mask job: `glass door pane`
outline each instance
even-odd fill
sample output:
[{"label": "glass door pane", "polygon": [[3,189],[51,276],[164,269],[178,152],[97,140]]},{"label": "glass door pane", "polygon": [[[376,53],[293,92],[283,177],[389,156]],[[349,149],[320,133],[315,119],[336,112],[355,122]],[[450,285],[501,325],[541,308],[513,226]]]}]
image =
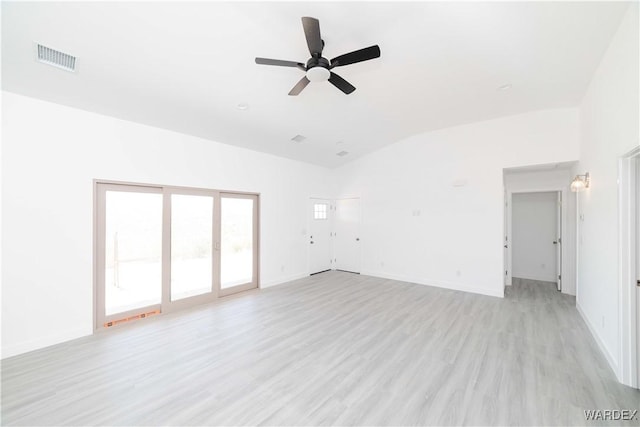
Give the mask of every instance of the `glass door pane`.
[{"label": "glass door pane", "polygon": [[212,292],[213,252],[213,197],[209,196],[171,194],[171,301]]},{"label": "glass door pane", "polygon": [[254,198],[229,197],[221,196],[221,289],[224,289],[253,282],[254,278]]},{"label": "glass door pane", "polygon": [[106,191],[104,258],[105,316],[161,303],[162,285],[162,223],[163,217],[162,194],[115,191]]}]

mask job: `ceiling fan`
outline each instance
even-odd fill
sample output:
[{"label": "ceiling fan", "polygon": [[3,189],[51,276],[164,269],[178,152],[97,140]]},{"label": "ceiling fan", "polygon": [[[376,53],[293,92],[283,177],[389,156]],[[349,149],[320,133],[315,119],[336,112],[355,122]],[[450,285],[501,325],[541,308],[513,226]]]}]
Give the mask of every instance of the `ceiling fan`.
[{"label": "ceiling fan", "polygon": [[318,19],[309,17],[302,17],[302,23],[308,47],[312,57],[305,64],[297,62],[256,57],[254,61],[258,64],[291,67],[295,67],[307,73],[289,92],[289,96],[296,96],[311,82],[319,82],[328,81],[340,90],[346,94],[352,93],[356,88],[341,77],[330,70],[336,67],[343,66],[368,60],[380,57],[380,49],[378,45],[372,46],[348,53],[334,58],[329,61],[321,55],[325,44],[321,37]]}]

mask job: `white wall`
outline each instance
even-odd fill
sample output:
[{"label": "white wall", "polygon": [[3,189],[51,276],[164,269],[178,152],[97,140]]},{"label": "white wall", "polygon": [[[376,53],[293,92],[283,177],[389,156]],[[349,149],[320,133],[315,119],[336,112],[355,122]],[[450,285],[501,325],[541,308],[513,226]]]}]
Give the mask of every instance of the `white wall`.
[{"label": "white wall", "polygon": [[91,113],[4,92],[2,124],[2,262],[2,356],[5,357],[92,333],[92,250],[93,178],[256,192],[261,192],[261,281],[263,286],[290,280],[307,274],[307,204],[310,196],[331,197],[328,181],[329,170],[307,164]]},{"label": "white wall", "polygon": [[512,251],[513,261],[512,265],[513,277],[552,282],[556,282],[558,271],[556,246],[552,242],[557,241],[558,231],[557,222],[558,218],[557,211],[557,200],[558,194],[553,192],[515,193],[512,198]]},{"label": "white wall", "polygon": [[580,108],[581,137],[580,144],[580,163],[574,170],[581,175],[588,171],[591,175],[591,188],[579,194],[578,209],[584,219],[579,221],[579,239],[577,305],[616,373],[618,373],[619,349],[620,342],[618,318],[619,314],[618,299],[619,291],[618,268],[618,229],[617,188],[618,158],[640,144],[639,113],[639,50],[638,3],[632,3],[591,82]]},{"label": "white wall", "polygon": [[505,189],[507,193],[519,192],[555,190],[563,192],[563,220],[562,224],[564,237],[562,245],[563,254],[562,271],[562,293],[576,295],[576,281],[575,277],[576,267],[576,195],[570,191],[570,184],[574,176],[573,172],[566,166],[562,168],[549,170],[523,171],[505,171],[504,180]]},{"label": "white wall", "polygon": [[503,296],[503,217],[504,213],[503,168],[578,160],[578,114],[576,109],[562,109],[530,113],[415,135],[339,168],[334,177],[337,197],[361,196],[363,209],[361,239],[363,254],[362,273],[496,296]]}]

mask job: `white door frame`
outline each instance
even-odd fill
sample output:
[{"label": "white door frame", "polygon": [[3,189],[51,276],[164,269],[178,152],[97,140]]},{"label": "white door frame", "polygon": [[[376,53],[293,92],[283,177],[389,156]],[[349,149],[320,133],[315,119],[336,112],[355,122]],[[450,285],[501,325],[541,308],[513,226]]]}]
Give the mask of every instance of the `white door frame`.
[{"label": "white door frame", "polygon": [[637,169],[636,162],[640,157],[640,146],[627,153],[619,159],[618,193],[619,211],[619,304],[620,307],[619,330],[620,353],[621,357],[619,367],[618,378],[622,383],[631,387],[640,388],[638,377],[640,369],[637,351],[637,341],[638,337],[637,322],[638,310],[637,303],[637,294],[640,290],[636,285],[637,276],[636,255],[638,235],[636,213],[637,199],[640,189],[636,188],[636,173],[640,173]]},{"label": "white door frame", "polygon": [[511,190],[507,190],[506,197],[506,209],[507,219],[506,224],[507,228],[506,233],[506,242],[504,238],[503,241],[507,246],[507,255],[506,264],[503,269],[507,272],[506,284],[509,286],[512,285],[512,227],[513,205],[512,207],[513,194],[551,192],[559,192],[562,194],[561,217],[561,256],[562,260],[560,273],[563,283],[566,278],[571,276],[568,272],[567,254],[568,246],[566,237],[567,233],[567,218],[568,188],[559,186],[553,186],[549,187],[542,187],[533,189]]}]

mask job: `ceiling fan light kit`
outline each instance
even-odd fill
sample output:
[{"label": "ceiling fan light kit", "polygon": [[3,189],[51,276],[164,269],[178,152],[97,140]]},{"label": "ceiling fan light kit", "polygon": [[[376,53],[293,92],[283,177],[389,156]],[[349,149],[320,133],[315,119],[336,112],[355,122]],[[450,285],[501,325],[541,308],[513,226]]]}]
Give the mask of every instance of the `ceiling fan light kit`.
[{"label": "ceiling fan light kit", "polygon": [[319,66],[315,66],[317,67],[309,68],[306,72],[306,77],[309,81],[314,82],[321,82],[329,80],[331,72],[326,68]]},{"label": "ceiling fan light kit", "polygon": [[319,25],[319,21],[315,18],[307,17],[303,17],[302,22],[305,35],[311,58],[307,61],[306,65],[299,62],[256,57],[255,62],[262,65],[268,65],[292,67],[305,71],[305,76],[293,87],[289,93],[290,96],[296,96],[311,82],[321,82],[328,81],[344,93],[349,94],[357,89],[341,77],[330,70],[336,67],[361,62],[380,57],[380,48],[376,45],[341,55],[329,61],[321,55],[325,44],[321,37]]}]

